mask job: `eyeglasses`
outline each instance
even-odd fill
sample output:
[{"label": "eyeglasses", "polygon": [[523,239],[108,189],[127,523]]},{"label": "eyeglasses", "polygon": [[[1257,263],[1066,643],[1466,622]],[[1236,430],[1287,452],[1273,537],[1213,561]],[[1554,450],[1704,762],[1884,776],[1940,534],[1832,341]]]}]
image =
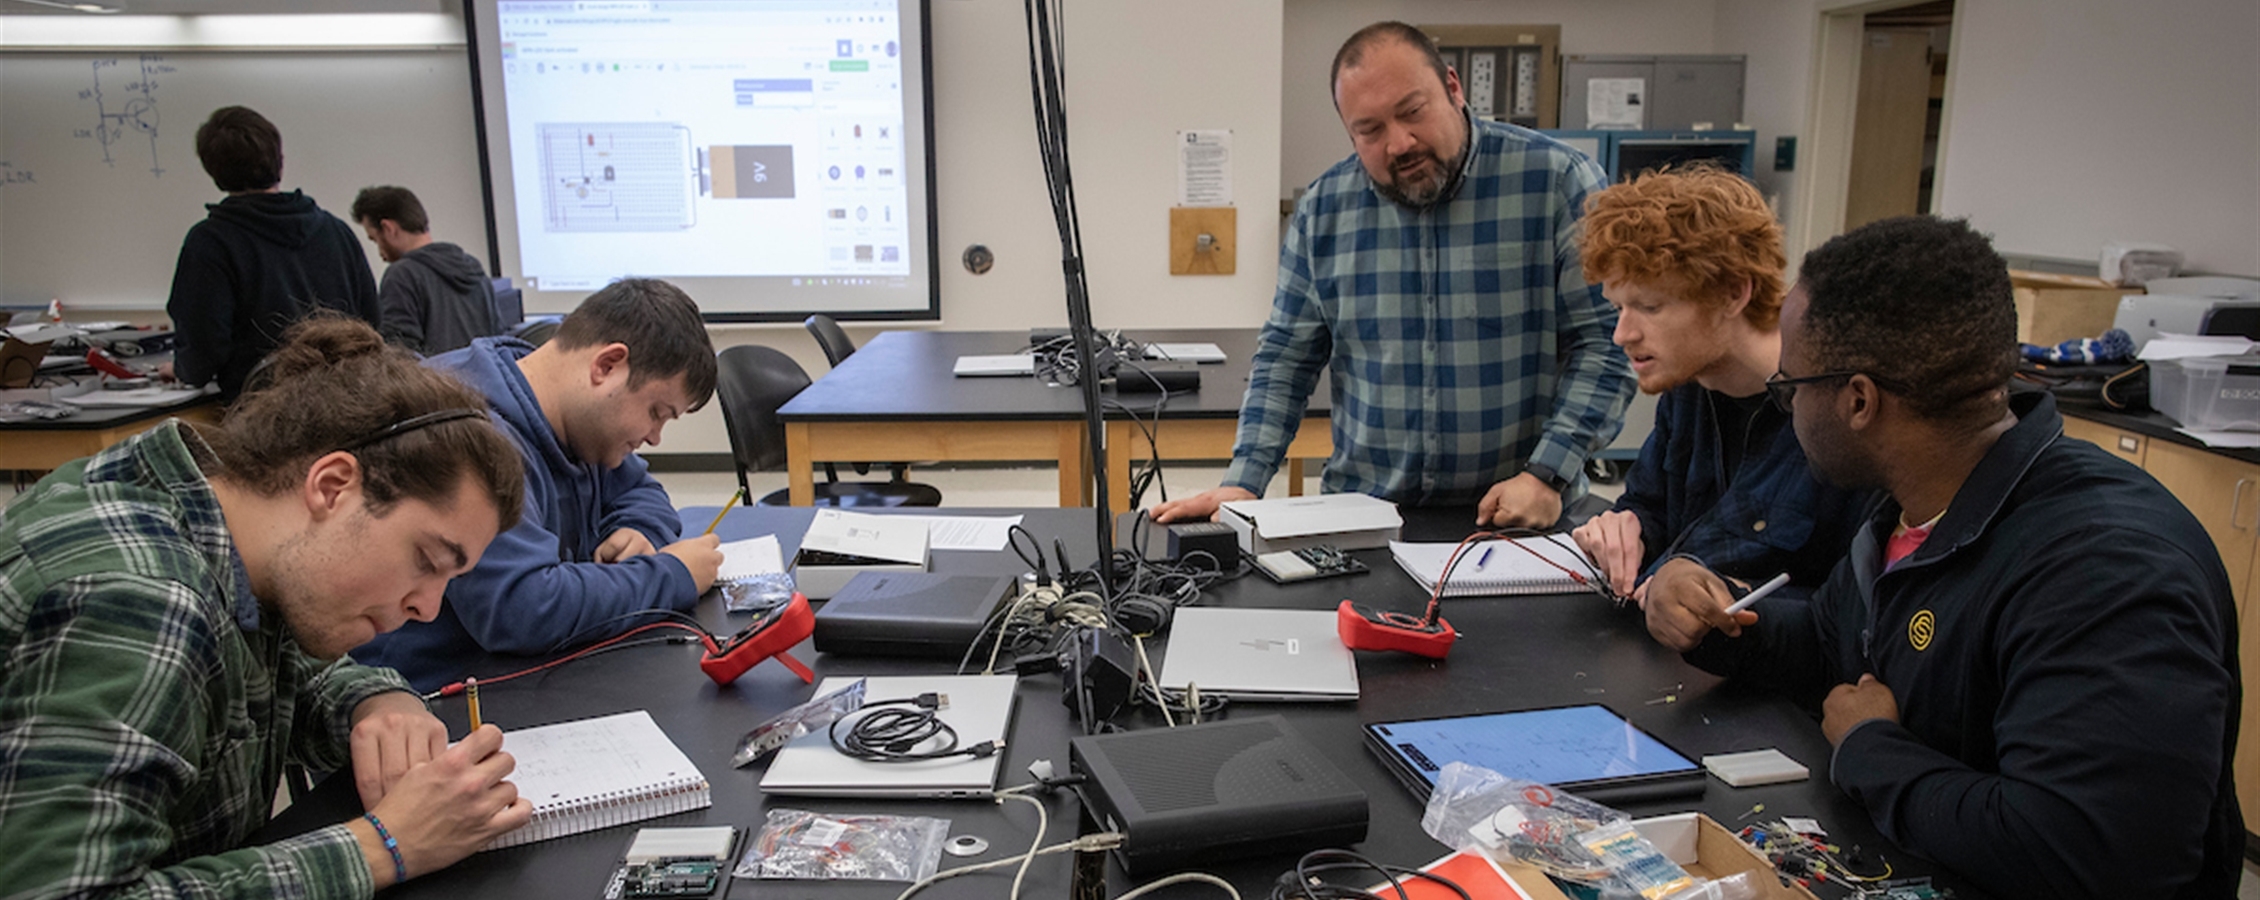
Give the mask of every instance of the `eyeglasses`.
[{"label": "eyeglasses", "polygon": [[1796,386],[1848,378],[1857,375],[1865,375],[1879,386],[1895,393],[1907,393],[1905,386],[1894,380],[1855,370],[1842,370],[1795,378],[1786,377],[1786,373],[1778,370],[1764,384],[1772,403],[1782,412],[1791,413]]}]

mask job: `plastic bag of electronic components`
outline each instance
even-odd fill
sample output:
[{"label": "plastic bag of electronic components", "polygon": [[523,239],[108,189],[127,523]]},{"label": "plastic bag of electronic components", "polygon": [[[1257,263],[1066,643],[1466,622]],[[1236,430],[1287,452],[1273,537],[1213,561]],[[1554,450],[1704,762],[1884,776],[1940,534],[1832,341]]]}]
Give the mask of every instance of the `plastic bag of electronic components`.
[{"label": "plastic bag of electronic components", "polygon": [[801,810],[770,809],[760,835],[752,842],[734,872],[737,877],[765,879],[919,881],[937,872],[950,824],[946,819],[911,816],[869,815],[830,815]]},{"label": "plastic bag of electronic components", "polygon": [[716,583],[716,589],[723,599],[727,611],[734,612],[766,612],[788,603],[796,586],[791,574],[779,572],[757,574]]},{"label": "plastic bag of electronic components", "polygon": [[773,754],[795,738],[829,727],[837,719],[861,708],[866,698],[866,680],[859,678],[848,686],[817,697],[766,720],[741,737],[733,756],[732,767],[740,768]]},{"label": "plastic bag of electronic components", "polygon": [[1527,864],[1567,883],[1596,891],[1599,897],[1661,900],[1700,884],[1638,833],[1626,814],[1539,783],[1508,777],[1484,768],[1453,762],[1443,767],[1421,822],[1425,831],[1446,845],[1483,852],[1501,861]]}]

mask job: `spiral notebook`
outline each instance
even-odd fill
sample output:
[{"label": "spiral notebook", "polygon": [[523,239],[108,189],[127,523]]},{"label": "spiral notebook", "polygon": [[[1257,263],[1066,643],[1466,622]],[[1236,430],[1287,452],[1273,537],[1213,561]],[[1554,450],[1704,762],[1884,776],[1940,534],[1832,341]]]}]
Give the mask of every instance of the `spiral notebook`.
[{"label": "spiral notebook", "polygon": [[534,807],[532,822],[492,840],[484,849],[499,849],[712,806],[709,782],[645,711],[637,711],[506,732],[503,749],[514,757],[516,766],[508,779]]},{"label": "spiral notebook", "polygon": [[[1593,578],[1591,564],[1569,536],[1559,534],[1554,541],[1543,537],[1489,540],[1470,546],[1451,573],[1442,597],[1465,597],[1567,593],[1586,589],[1574,576]],[[1390,542],[1391,553],[1397,564],[1426,590],[1433,592],[1458,544]]]}]

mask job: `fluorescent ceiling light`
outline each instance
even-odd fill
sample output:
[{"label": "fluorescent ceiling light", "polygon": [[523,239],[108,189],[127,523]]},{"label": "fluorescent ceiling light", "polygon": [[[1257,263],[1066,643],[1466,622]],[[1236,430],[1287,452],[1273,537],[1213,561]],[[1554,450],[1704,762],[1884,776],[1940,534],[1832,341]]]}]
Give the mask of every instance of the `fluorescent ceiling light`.
[{"label": "fluorescent ceiling light", "polygon": [[93,3],[82,3],[59,2],[59,0],[15,0],[18,2],[58,9],[62,9],[94,14],[113,14],[121,11],[119,7],[111,6],[105,6]]}]

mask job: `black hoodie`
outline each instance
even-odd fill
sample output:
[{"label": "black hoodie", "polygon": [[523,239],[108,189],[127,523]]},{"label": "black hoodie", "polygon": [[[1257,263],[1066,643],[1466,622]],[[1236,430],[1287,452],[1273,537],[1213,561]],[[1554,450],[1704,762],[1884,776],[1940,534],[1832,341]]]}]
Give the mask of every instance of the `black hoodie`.
[{"label": "black hoodie", "polygon": [[480,263],[454,243],[434,242],[406,253],[385,272],[379,292],[381,330],[388,341],[429,357],[468,346],[473,339],[501,333],[495,315],[491,281]]},{"label": "black hoodie", "polygon": [[182,244],[166,309],[178,334],[174,373],[183,383],[202,384],[217,378],[225,401],[242,391],[244,378],[278,343],[284,329],[318,308],[334,309],[378,325],[375,283],[358,237],[346,223],[327,213],[300,191],[232,196],[208,207],[208,217],[191,228]]}]

